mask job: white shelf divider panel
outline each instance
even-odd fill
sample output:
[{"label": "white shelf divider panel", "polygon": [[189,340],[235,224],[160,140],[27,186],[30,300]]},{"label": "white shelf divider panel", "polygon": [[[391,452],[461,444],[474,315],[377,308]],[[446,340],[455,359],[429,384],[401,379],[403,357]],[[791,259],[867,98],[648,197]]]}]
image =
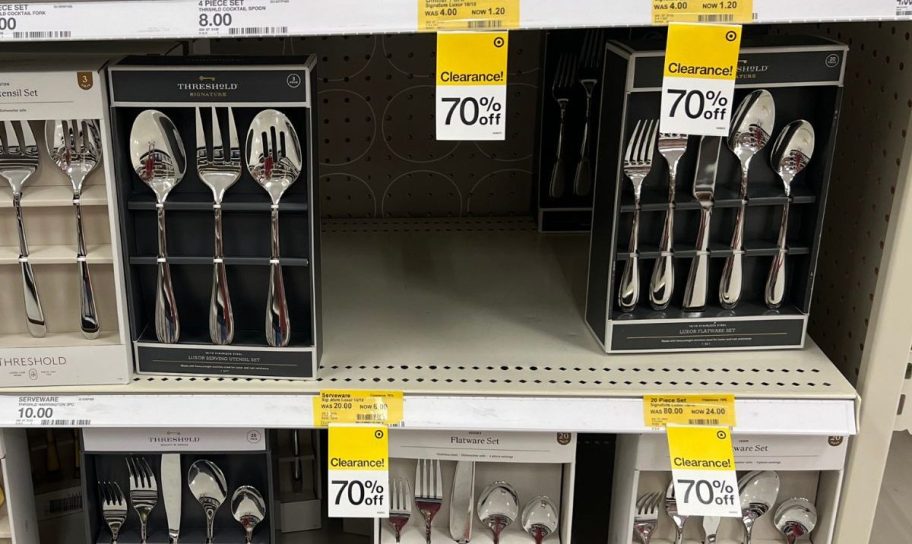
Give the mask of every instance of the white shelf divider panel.
[{"label": "white shelf divider panel", "polygon": [[15,425],[19,395],[62,395],[76,407],[55,412],[55,426],[154,427],[307,427],[312,425],[312,397],[321,389],[392,389],[406,392],[405,426],[410,428],[619,432],[644,432],[641,396],[650,393],[730,392],[736,395],[739,433],[854,435],[856,391],[812,341],[802,350],[607,356],[595,342],[581,317],[588,237],[582,236],[541,236],[528,219],[328,220],[323,228],[323,324],[325,349],[319,381],[306,381],[142,376],[124,386],[0,390],[0,427]]},{"label": "white shelf divider panel", "polygon": [[[235,11],[234,35],[227,30],[217,35],[199,33],[199,0],[87,0],[75,2],[29,2],[26,9],[9,12],[17,16],[17,28],[3,34],[2,41],[145,39],[215,37],[286,36],[409,32],[417,30],[418,0],[333,0],[301,0],[269,7],[270,18],[257,19],[256,26],[244,26],[242,15]],[[621,9],[616,2],[601,0],[575,0],[571,2],[555,2],[551,0],[523,0],[521,4],[521,28],[546,28],[645,26],[651,25],[651,0],[627,0]],[[754,0],[755,23],[769,23],[876,20],[908,18],[912,15],[898,9],[899,0],[806,0],[799,2],[784,0]],[[248,2],[268,6],[266,1]]]}]

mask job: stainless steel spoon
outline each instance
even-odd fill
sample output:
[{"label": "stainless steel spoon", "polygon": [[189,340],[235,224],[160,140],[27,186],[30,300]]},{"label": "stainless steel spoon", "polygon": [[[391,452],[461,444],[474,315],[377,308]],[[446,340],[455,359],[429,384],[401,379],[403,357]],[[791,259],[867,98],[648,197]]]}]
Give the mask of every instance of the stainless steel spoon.
[{"label": "stainless steel spoon", "polygon": [[241,525],[245,531],[245,543],[251,543],[253,533],[256,527],[266,516],[266,507],[264,499],[258,490],[251,486],[245,485],[237,488],[233,494],[231,500],[231,505],[233,516]]},{"label": "stainless steel spoon", "polygon": [[224,474],[219,467],[209,460],[197,460],[192,463],[188,471],[188,485],[192,494],[202,506],[206,517],[207,529],[207,544],[211,544],[213,540],[214,526],[214,518],[217,511],[227,498],[227,486]]},{"label": "stainless steel spoon", "polygon": [[741,179],[739,191],[740,204],[737,213],[731,243],[732,255],[726,258],[719,290],[720,305],[725,309],[732,309],[739,303],[742,291],[743,271],[742,265],[743,247],[743,234],[746,210],[749,170],[751,159],[766,146],[772,132],[775,121],[775,103],[771,94],[765,90],[756,90],[747,95],[739,105],[733,117],[728,138],[729,149],[739,158],[741,166]]},{"label": "stainless steel spoon", "polygon": [[80,325],[83,335],[90,340],[99,337],[100,330],[93,287],[88,264],[86,259],[87,253],[82,219],[80,199],[84,181],[101,163],[101,136],[95,120],[48,120],[45,124],[45,142],[50,157],[56,165],[70,180],[73,190],[73,205],[75,210],[77,233],[77,262],[79,274],[80,302]]},{"label": "stainless steel spoon", "polygon": [[158,341],[165,343],[177,343],[180,336],[180,323],[167,258],[164,204],[170,191],[182,180],[187,166],[187,158],[181,138],[171,119],[159,111],[149,109],[140,113],[134,121],[130,136],[130,153],[134,171],[155,193],[158,225],[158,273],[155,312],[155,328]]},{"label": "stainless steel spoon", "polygon": [[266,327],[267,340],[270,346],[287,346],[289,342],[290,321],[280,259],[279,236],[279,202],[283,194],[299,177],[303,162],[302,150],[294,126],[286,115],[274,109],[267,109],[258,113],[251,122],[246,141],[247,167],[251,175],[267,192],[272,200],[271,211],[271,243],[270,276],[267,304]]},{"label": "stainless steel spoon", "polygon": [[810,533],[816,525],[817,519],[817,514],[816,509],[810,501],[804,498],[793,498],[782,503],[777,509],[774,515],[774,524],[779,531],[786,537],[788,544],[793,544],[801,537]]},{"label": "stainless steel spoon", "polygon": [[777,252],[773,259],[766,284],[764,295],[766,305],[773,310],[781,307],[784,296],[786,279],[785,271],[786,241],[791,195],[790,186],[795,177],[806,167],[812,157],[815,144],[815,136],[813,126],[805,120],[798,120],[786,125],[780,133],[773,146],[771,154],[771,163],[783,182],[786,199],[783,209],[777,242]]},{"label": "stainless steel spoon", "polygon": [[777,473],[773,471],[755,471],[747,474],[739,480],[740,500],[740,505],[742,513],[742,520],[746,533],[745,544],[751,544],[751,536],[754,523],[771,509],[777,498],[780,485],[780,479]]}]

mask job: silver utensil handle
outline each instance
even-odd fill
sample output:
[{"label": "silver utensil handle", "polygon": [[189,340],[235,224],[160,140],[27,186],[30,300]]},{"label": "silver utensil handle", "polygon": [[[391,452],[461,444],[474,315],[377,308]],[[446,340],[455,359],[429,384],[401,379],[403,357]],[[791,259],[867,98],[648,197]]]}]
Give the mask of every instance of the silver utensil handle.
[{"label": "silver utensil handle", "polygon": [[286,347],[289,343],[289,330],[290,326],[287,303],[281,265],[279,258],[279,215],[278,205],[273,204],[271,214],[272,254],[270,261],[269,287],[267,302],[266,329],[268,345],[275,347]]},{"label": "silver utensil handle", "polygon": [[296,429],[291,432],[291,438],[292,454],[294,458],[293,467],[293,479],[297,482],[302,480],[302,466],[300,456],[301,455],[300,448],[300,440],[299,431]]},{"label": "silver utensil handle", "polygon": [[585,120],[583,126],[580,150],[580,157],[575,171],[573,183],[573,194],[577,196],[583,196],[588,195],[592,187],[592,178],[591,165],[589,157],[591,144],[591,113],[592,87],[583,85],[586,93],[585,106]]},{"label": "silver utensil handle", "polygon": [[558,198],[562,197],[565,190],[565,185],[566,171],[563,156],[563,144],[565,128],[565,123],[567,107],[567,101],[558,101],[560,114],[560,120],[553,167],[552,168],[549,186],[549,196],[552,198]]},{"label": "silver utensil handle", "polygon": [[709,256],[708,249],[709,229],[712,209],[708,207],[702,207],[697,241],[696,245],[697,253],[691,264],[685,291],[683,307],[688,310],[702,310],[706,304]]},{"label": "silver utensil handle", "polygon": [[204,506],[204,511],[206,518],[206,544],[212,544],[214,537],[214,517],[217,510],[210,505]]},{"label": "silver utensil handle", "polygon": [[77,263],[79,271],[80,301],[80,324],[83,335],[88,339],[96,339],[100,333],[100,327],[98,319],[93,286],[87,261],[87,251],[85,243],[80,201],[79,196],[74,196],[73,202],[76,220],[77,232]]},{"label": "silver utensil handle", "polygon": [[637,203],[634,211],[630,238],[629,243],[629,255],[622,275],[618,293],[618,302],[622,311],[632,311],[638,303],[639,291],[638,243],[638,237],[640,214],[640,205]]},{"label": "silver utensil handle", "polygon": [[180,325],[167,257],[166,246],[165,215],[164,205],[158,202],[157,206],[158,236],[158,272],[156,289],[155,326],[157,339],[163,343],[177,343],[180,335]]},{"label": "silver utensil handle", "polygon": [[213,283],[210,303],[209,324],[210,339],[214,344],[221,345],[229,344],[233,341],[234,333],[234,321],[227,279],[227,271],[223,260],[224,256],[222,232],[222,210],[220,204],[214,204],[214,236]]},{"label": "silver utensil handle", "polygon": [[147,523],[143,521],[141,521],[140,526],[140,544],[147,544]]},{"label": "silver utensil handle", "polygon": [[17,221],[20,254],[19,258],[23,287],[24,300],[27,320],[27,329],[32,337],[44,337],[48,331],[38,292],[37,281],[30,263],[28,260],[29,254],[21,205],[21,193],[14,193],[13,200]]},{"label": "silver utensil handle", "polygon": [[786,241],[790,203],[788,199],[784,205],[778,238],[778,247],[777,252],[773,259],[766,284],[765,293],[765,302],[768,307],[772,309],[776,309],[780,307],[783,301],[785,288],[785,261],[787,253]]},{"label": "silver utensil handle", "polygon": [[713,534],[706,536],[706,541],[705,539],[706,544],[716,544],[717,539],[717,535]]},{"label": "silver utensil handle", "polygon": [[674,282],[674,264],[672,252],[674,221],[674,204],[670,202],[665,217],[660,245],[660,255],[655,262],[650,287],[650,302],[653,308],[658,311],[666,309],[669,304],[673,292]]},{"label": "silver utensil handle", "polygon": [[179,544],[178,539],[179,541],[179,533],[177,532],[169,531],[169,544]]},{"label": "silver utensil handle", "polygon": [[743,233],[746,210],[746,204],[743,200],[736,214],[735,226],[730,246],[733,254],[726,258],[719,290],[719,298],[721,306],[725,309],[733,309],[741,301],[743,270],[742,264],[743,254]]},{"label": "silver utensil handle", "polygon": [[676,531],[675,544],[683,544],[684,534],[684,533],[683,529],[677,529]]}]

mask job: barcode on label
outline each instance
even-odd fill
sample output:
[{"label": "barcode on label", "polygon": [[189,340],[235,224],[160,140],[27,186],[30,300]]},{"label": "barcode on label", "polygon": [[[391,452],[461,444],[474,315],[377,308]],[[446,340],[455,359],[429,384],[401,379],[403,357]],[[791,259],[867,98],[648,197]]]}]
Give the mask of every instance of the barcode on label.
[{"label": "barcode on label", "polygon": [[698,22],[734,22],[734,14],[698,14],[697,17]]},{"label": "barcode on label", "polygon": [[715,419],[689,419],[687,424],[694,425],[719,425],[721,420],[713,418]]},{"label": "barcode on label", "polygon": [[499,20],[472,20],[468,22],[467,27],[471,29],[498,29],[503,27],[503,21]]},{"label": "barcode on label", "polygon": [[279,26],[277,27],[250,27],[228,28],[228,35],[272,35],[279,34],[283,35],[288,33],[288,26]]},{"label": "barcode on label", "polygon": [[60,31],[19,31],[11,33],[14,39],[47,39],[70,38],[73,32],[66,30],[62,30]]},{"label": "barcode on label", "polygon": [[68,497],[57,499],[51,499],[48,503],[48,513],[56,515],[59,514],[64,514],[82,510],[82,495],[74,495]]},{"label": "barcode on label", "polygon": [[42,426],[61,427],[73,427],[71,426],[80,427],[91,425],[91,419],[57,419],[55,420],[41,420],[38,424]]},{"label": "barcode on label", "polygon": [[356,416],[356,420],[360,422],[373,422],[382,423],[383,418],[376,414],[365,414],[358,413]]}]

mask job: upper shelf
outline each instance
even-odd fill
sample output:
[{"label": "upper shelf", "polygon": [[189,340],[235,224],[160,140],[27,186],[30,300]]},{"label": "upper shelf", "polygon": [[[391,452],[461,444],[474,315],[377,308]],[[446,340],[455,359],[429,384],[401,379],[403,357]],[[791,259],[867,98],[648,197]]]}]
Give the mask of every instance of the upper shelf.
[{"label": "upper shelf", "polygon": [[[16,29],[0,32],[0,41],[91,40],[126,40],[162,38],[183,39],[205,37],[297,36],[314,35],[413,32],[418,29],[419,0],[353,0],[278,2],[247,0],[246,5],[266,6],[266,10],[224,11],[232,15],[231,23],[223,25],[222,19],[210,20],[215,10],[201,11],[199,0],[87,0],[76,2],[34,2],[10,5],[16,10],[2,15],[13,15],[17,18]],[[520,28],[546,28],[647,26],[652,24],[651,0],[625,0],[621,8],[617,2],[601,0],[575,0],[571,2],[556,2],[552,0],[520,0]],[[774,23],[908,19],[912,14],[903,11],[897,0],[807,0],[800,2],[785,0],[754,0],[755,23]],[[200,15],[205,13],[207,26],[200,30]]]}]

